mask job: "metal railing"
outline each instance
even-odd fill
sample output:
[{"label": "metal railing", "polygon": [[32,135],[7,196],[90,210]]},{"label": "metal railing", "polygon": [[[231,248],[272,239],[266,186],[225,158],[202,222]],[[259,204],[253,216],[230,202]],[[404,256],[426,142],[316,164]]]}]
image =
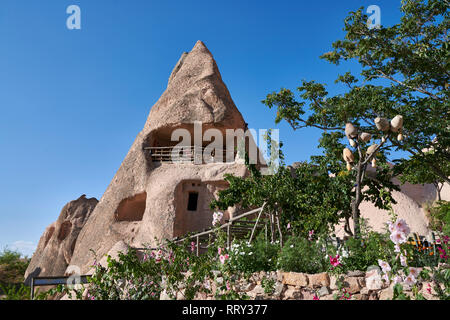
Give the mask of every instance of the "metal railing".
[{"label": "metal railing", "polygon": [[209,163],[221,163],[234,162],[237,152],[224,150],[210,149],[211,151],[205,153],[206,147],[194,146],[167,146],[165,147],[145,147],[144,150],[148,151],[151,159],[154,162],[184,163],[194,163],[198,164]]},{"label": "metal railing", "polygon": [[[207,249],[208,246],[201,246],[201,240],[207,237],[208,241],[213,239],[212,235],[216,232],[217,229],[227,229],[227,246],[229,247],[233,234],[242,236],[247,234],[255,228],[254,223],[256,222],[248,221],[240,221],[243,225],[247,224],[247,226],[235,225],[233,227],[233,223],[237,223],[240,220],[258,212],[261,213],[264,207],[255,209],[234,217],[232,217],[223,224],[216,228],[211,228],[179,239],[178,237],[171,239],[177,244],[183,242],[187,239],[195,239],[196,243],[196,255],[200,255],[200,249]],[[34,288],[40,286],[63,285],[68,285],[69,278],[75,277],[72,275],[70,276],[53,276],[31,277],[31,299],[34,300]],[[76,277],[77,279],[77,284],[86,284],[91,275],[81,275]],[[131,248],[138,251],[158,250],[158,248]]]}]

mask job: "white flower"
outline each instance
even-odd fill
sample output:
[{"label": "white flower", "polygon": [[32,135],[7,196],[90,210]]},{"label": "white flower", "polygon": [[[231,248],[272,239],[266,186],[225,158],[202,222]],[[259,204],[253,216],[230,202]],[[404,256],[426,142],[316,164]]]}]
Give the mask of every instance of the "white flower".
[{"label": "white flower", "polygon": [[391,269],[390,265],[386,262],[380,259],[378,259],[378,263],[379,265],[382,269],[383,273],[387,273],[387,272],[391,271]]},{"label": "white flower", "polygon": [[251,252],[247,255],[252,255],[254,253],[252,252]]},{"label": "white flower", "polygon": [[400,275],[398,275],[394,277],[393,280],[394,284],[400,283],[404,280],[403,279]]},{"label": "white flower", "polygon": [[345,249],[343,250],[342,251],[342,257],[347,258],[348,257],[348,253]]},{"label": "white flower", "polygon": [[410,229],[405,220],[399,218],[394,224],[394,226],[395,230],[399,231],[405,234],[405,236],[409,235],[410,231]]},{"label": "white flower", "polygon": [[221,212],[214,212],[213,215],[213,223],[212,221],[213,226],[219,224],[223,216],[223,213]]},{"label": "white flower", "polygon": [[415,277],[411,274],[409,274],[404,280],[404,282],[405,284],[410,286],[414,285],[417,281]]},{"label": "white flower", "polygon": [[395,244],[400,244],[406,242],[406,237],[405,233],[402,232],[398,230],[394,230],[394,231],[395,232],[391,233],[390,238]]},{"label": "white flower", "polygon": [[290,248],[293,248],[294,246],[295,245],[290,245]]},{"label": "white flower", "polygon": [[411,275],[412,275],[417,279],[419,276],[421,270],[418,268],[410,267],[409,270]]},{"label": "white flower", "polygon": [[390,232],[392,233],[395,229],[395,227],[393,223],[391,222],[386,223],[388,224],[388,228],[389,232]]},{"label": "white flower", "polygon": [[400,262],[402,266],[406,267],[407,265],[407,261],[406,257],[402,254],[400,256]]}]

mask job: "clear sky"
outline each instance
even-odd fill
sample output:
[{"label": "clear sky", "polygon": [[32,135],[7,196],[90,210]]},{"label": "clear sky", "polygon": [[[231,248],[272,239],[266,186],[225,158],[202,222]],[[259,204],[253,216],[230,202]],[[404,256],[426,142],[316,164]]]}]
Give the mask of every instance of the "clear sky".
[{"label": "clear sky", "polygon": [[[381,8],[381,24],[390,25],[399,21],[400,0],[367,1],[239,0],[217,1],[213,0],[171,1],[136,0],[0,0],[0,250],[6,246],[30,255],[46,227],[56,220],[63,205],[83,194],[100,199],[145,121],[150,109],[165,89],[169,75],[183,51],[190,51],[197,40],[202,40],[213,54],[234,101],[251,128],[279,128],[287,163],[304,160],[320,152],[316,147],[320,132],[309,128],[294,133],[286,124],[274,125],[274,113],[261,103],[266,94],[284,87],[295,89],[303,78],[328,83],[330,93],[339,93],[344,89],[334,84],[337,74],[358,69],[355,63],[347,63],[337,67],[319,59],[320,55],[330,50],[332,42],[343,37],[343,21],[349,11],[375,4]],[[81,8],[81,30],[68,30],[66,7],[74,4]]]}]

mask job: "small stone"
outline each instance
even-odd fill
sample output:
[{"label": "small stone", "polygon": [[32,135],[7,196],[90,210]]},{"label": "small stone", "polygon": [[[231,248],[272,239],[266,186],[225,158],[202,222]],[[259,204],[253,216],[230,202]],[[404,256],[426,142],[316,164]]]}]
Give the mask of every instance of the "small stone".
[{"label": "small stone", "polygon": [[333,275],[331,275],[330,278],[330,286],[329,286],[331,290],[337,290],[338,288],[337,283],[338,277],[337,277]]},{"label": "small stone", "polygon": [[283,273],[285,272],[279,271],[276,272],[276,277],[277,281],[282,282],[283,280]]},{"label": "small stone", "polygon": [[363,277],[365,276],[365,272],[363,271],[348,271],[347,274],[348,277]]},{"label": "small stone", "polygon": [[281,295],[283,292],[285,288],[284,284],[280,282],[277,282],[274,288],[273,296],[277,297],[281,296]]},{"label": "small stone", "polygon": [[323,296],[329,295],[330,293],[329,289],[325,286],[322,286],[318,293],[318,294],[320,297]]},{"label": "small stone", "polygon": [[379,300],[379,299],[378,295],[376,291],[371,291],[369,294],[368,300]]},{"label": "small stone", "polygon": [[252,282],[249,282],[241,286],[242,291],[247,292],[248,292],[252,290],[255,288],[256,284]]},{"label": "small stone", "polygon": [[360,291],[360,293],[365,295],[369,295],[369,289],[367,287],[363,287]]},{"label": "small stone", "polygon": [[283,296],[284,298],[284,300],[298,300],[302,298],[302,294],[297,288],[290,286],[288,286],[287,291],[286,289]]},{"label": "small stone", "polygon": [[265,294],[264,289],[261,285],[256,285],[252,290],[247,293],[251,298],[256,299],[257,296],[263,296]]},{"label": "small stone", "polygon": [[343,286],[346,290],[353,294],[356,293],[360,292],[360,291],[363,286],[362,280],[360,280],[365,278],[359,277],[345,277],[344,279]]},{"label": "small stone", "polygon": [[321,273],[315,274],[308,274],[308,279],[309,287],[316,287],[329,286],[330,284],[330,279],[327,273],[325,272]]},{"label": "small stone", "polygon": [[303,287],[308,285],[308,277],[306,274],[302,273],[289,272],[285,272],[284,274],[283,272],[283,281],[282,279],[283,284],[284,284]]},{"label": "small stone", "polygon": [[392,287],[388,287],[388,288],[381,290],[379,294],[379,300],[392,300],[393,298],[393,293],[394,295],[393,289]]},{"label": "small stone", "polygon": [[316,295],[315,292],[312,291],[307,289],[302,289],[301,292],[303,301],[304,300],[313,300],[315,295]]},{"label": "small stone", "polygon": [[365,278],[365,280],[366,286],[368,290],[378,290],[382,289],[383,284],[381,276],[378,274],[374,274],[370,276]]}]

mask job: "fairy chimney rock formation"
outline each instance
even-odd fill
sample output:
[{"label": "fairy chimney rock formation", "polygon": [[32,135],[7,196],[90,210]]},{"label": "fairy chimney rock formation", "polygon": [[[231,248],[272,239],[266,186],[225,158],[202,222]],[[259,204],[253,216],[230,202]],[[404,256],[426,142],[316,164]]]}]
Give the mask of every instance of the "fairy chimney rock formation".
[{"label": "fairy chimney rock formation", "polygon": [[33,255],[25,274],[25,283],[30,284],[31,277],[42,276],[51,276],[64,275],[66,269],[70,263],[77,238],[79,233],[97,204],[98,200],[94,198],[87,199],[84,194],[81,197],[66,204],[63,208],[56,222],[52,223],[45,231],[41,237],[36,250]]},{"label": "fairy chimney rock formation", "polygon": [[[117,242],[122,241],[131,246],[140,247],[146,244],[153,244],[155,240],[180,236],[190,231],[202,230],[211,226],[213,216],[208,204],[216,196],[218,191],[227,187],[223,177],[226,173],[242,176],[247,173],[245,165],[237,161],[225,163],[218,162],[208,163],[180,163],[160,162],[151,156],[148,148],[162,148],[152,154],[168,150],[180,142],[172,140],[172,133],[177,129],[185,129],[194,136],[194,123],[200,121],[203,131],[212,127],[223,133],[228,129],[245,129],[245,122],[233,101],[210,52],[202,42],[198,41],[189,53],[183,53],[170,76],[166,90],[151,109],[143,130],[139,133],[117,172],[80,234],[77,241],[71,263],[80,267],[83,273],[88,271],[94,259],[91,249],[100,257],[109,251]],[[203,141],[201,147],[206,146]]]}]

